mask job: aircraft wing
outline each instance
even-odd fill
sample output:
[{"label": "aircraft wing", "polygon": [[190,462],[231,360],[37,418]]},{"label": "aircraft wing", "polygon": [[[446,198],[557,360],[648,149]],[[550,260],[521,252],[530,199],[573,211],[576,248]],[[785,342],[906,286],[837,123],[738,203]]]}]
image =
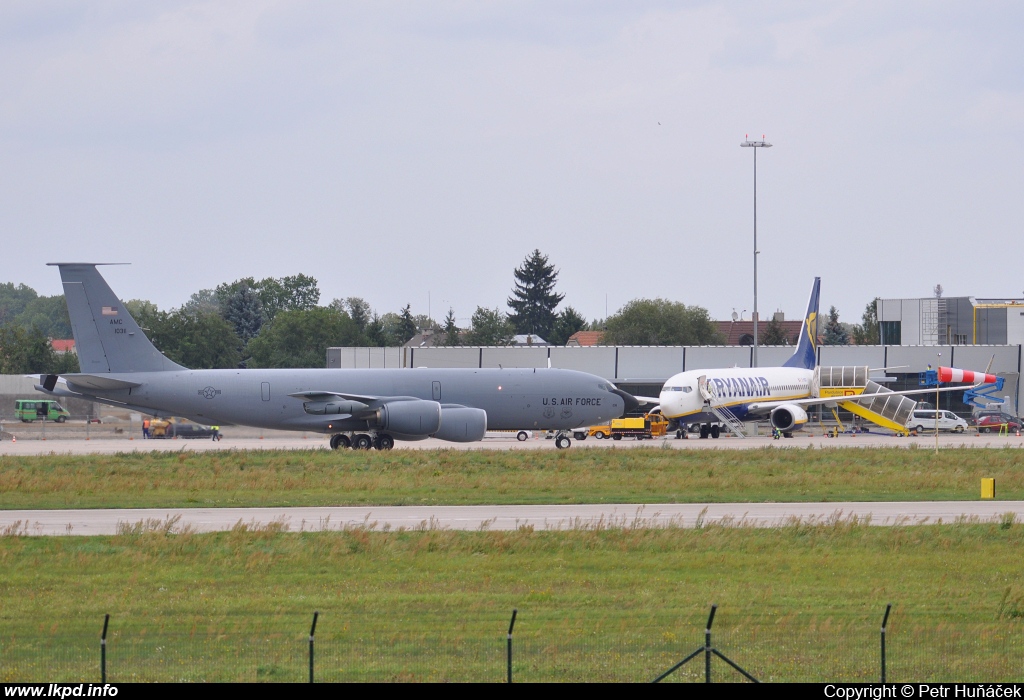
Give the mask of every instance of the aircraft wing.
[{"label": "aircraft wing", "polygon": [[652,405],[656,407],[660,404],[660,398],[653,397],[637,396],[632,396],[642,405]]},{"label": "aircraft wing", "polygon": [[361,403],[369,407],[377,407],[389,402],[418,400],[417,397],[405,396],[364,395],[349,393],[310,390],[288,394],[289,397],[296,398],[308,402],[322,402],[342,400]]},{"label": "aircraft wing", "polygon": [[777,407],[784,405],[812,406],[830,404],[835,404],[845,401],[856,402],[880,396],[909,396],[923,394],[930,394],[968,390],[977,385],[965,386],[961,385],[954,387],[944,387],[937,390],[932,388],[898,391],[891,391],[844,396],[826,397],[758,402],[749,404],[748,413],[758,415],[767,413]]}]

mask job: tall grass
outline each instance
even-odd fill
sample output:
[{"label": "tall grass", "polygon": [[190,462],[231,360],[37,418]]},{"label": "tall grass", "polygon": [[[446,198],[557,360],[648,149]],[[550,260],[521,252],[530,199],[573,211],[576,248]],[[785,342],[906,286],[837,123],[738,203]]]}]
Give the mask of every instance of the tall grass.
[{"label": "tall grass", "polygon": [[[432,529],[374,532],[361,527],[332,532],[286,533],[281,526],[240,526],[229,532],[200,535],[163,521],[124,527],[116,537],[1,537],[0,680],[92,680],[98,673],[98,636],[103,613],[112,613],[109,668],[113,680],[303,680],[307,630],[313,609],[322,612],[316,635],[322,680],[501,680],[504,672],[504,637],[511,609],[518,608],[516,674],[522,680],[649,680],[701,644],[709,604],[721,606],[714,628],[716,646],[760,678],[771,680],[872,680],[877,678],[878,629],[885,602],[896,604],[890,623],[891,680],[1019,680],[1024,654],[1023,526],[1016,523],[963,523],[926,527],[879,528],[836,518],[827,524],[758,529],[709,525],[700,529],[582,528],[560,532],[460,532]],[[678,680],[697,679],[702,669],[687,667]],[[717,666],[717,678],[730,678],[725,666]]]},{"label": "tall grass", "polygon": [[215,453],[131,453],[112,455],[0,456],[0,508],[245,506],[665,502],[897,500],[978,499],[981,477],[996,477],[999,498],[1024,499],[1024,476],[1019,449],[944,449],[939,451],[898,449],[712,450],[613,449],[546,451],[432,451],[354,452],[238,451]]}]

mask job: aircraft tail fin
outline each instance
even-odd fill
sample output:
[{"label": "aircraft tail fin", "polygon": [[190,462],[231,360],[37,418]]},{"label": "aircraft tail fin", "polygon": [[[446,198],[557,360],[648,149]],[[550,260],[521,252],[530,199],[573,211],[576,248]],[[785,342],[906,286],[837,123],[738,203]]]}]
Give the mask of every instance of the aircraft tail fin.
[{"label": "aircraft tail fin", "polygon": [[58,267],[61,275],[77,350],[81,372],[89,374],[165,371],[184,369],[163,355],[148,339],[97,270],[96,263],[49,263]]},{"label": "aircraft tail fin", "polygon": [[816,366],[817,360],[816,354],[817,342],[817,320],[819,308],[820,282],[820,277],[815,277],[811,292],[807,309],[801,328],[797,349],[794,353],[782,366],[786,367],[812,369]]}]

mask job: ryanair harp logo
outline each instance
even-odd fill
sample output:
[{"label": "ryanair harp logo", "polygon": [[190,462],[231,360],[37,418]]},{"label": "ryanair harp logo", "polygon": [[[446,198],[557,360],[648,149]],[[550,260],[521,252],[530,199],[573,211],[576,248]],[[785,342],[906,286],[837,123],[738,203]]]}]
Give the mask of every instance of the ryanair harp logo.
[{"label": "ryanair harp logo", "polygon": [[807,318],[807,330],[812,348],[816,347],[817,335],[817,312],[811,312]]}]

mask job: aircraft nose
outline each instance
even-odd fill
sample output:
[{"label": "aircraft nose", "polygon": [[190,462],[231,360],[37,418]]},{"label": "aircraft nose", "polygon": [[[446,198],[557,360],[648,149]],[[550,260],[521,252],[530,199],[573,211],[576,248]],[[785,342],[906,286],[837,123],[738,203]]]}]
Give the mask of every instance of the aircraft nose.
[{"label": "aircraft nose", "polygon": [[612,391],[623,399],[624,405],[623,412],[623,416],[629,413],[635,412],[639,409],[640,403],[637,399],[630,394],[618,388],[614,388]]}]

